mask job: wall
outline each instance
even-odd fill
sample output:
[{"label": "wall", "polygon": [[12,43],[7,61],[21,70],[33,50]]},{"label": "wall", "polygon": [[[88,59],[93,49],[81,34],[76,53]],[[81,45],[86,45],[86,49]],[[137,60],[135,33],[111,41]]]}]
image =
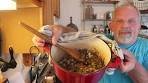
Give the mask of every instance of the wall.
[{"label": "wall", "polygon": [[7,53],[8,51],[8,49],[10,45],[14,47],[15,52],[19,53],[24,52],[28,52],[29,48],[33,45],[32,40],[33,34],[32,34],[26,30],[20,25],[19,26],[19,21],[23,21],[30,25],[34,26],[36,28],[40,27],[41,25],[42,27],[42,18],[41,9],[37,7],[35,8],[29,8],[19,9],[15,11],[0,11],[0,27],[2,35],[2,47],[3,53]]},{"label": "wall", "polygon": [[[90,25],[89,23],[96,23],[100,24],[100,22],[96,21],[98,22],[86,22],[86,23],[85,25],[83,21],[82,23],[83,15],[83,7],[81,3],[82,0],[61,0],[60,3],[60,19],[56,19],[55,23],[61,24],[63,25],[67,25],[69,22],[69,17],[72,16],[73,18],[73,23],[77,25],[79,28],[79,30],[87,30],[89,31],[91,26]],[[114,6],[110,5],[102,5],[97,7],[99,7],[98,9],[95,5],[95,8],[94,6],[95,12],[98,12],[98,14],[103,11],[103,13],[107,10],[113,10],[114,8]],[[123,2],[123,0],[120,1]]]},{"label": "wall", "polygon": [[[79,28],[79,30],[85,30],[90,31],[92,26],[90,25],[94,24],[98,24],[96,25],[103,24],[103,23],[98,21],[94,21],[90,22],[90,21],[85,22],[85,25],[83,21],[82,22],[83,17],[82,19],[83,15],[82,8],[81,0],[61,0],[60,3],[60,19],[56,19],[55,22],[56,23],[64,25],[67,25],[69,22],[69,17],[72,16],[73,18],[73,23],[75,23]],[[93,8],[96,10],[94,11],[99,13],[97,14],[105,13],[105,11],[112,10],[114,10],[114,6],[112,5],[97,5]],[[143,17],[143,19],[146,25],[147,24],[148,26],[148,20],[146,16],[144,19]],[[128,1],[125,0],[118,0],[121,2],[116,5],[119,5],[123,3]]]},{"label": "wall", "polygon": [[81,12],[82,14],[81,7],[81,0],[60,0],[60,19],[56,19],[56,23],[61,24],[67,26],[65,25],[69,24],[70,20],[69,17],[72,16],[73,18],[73,23],[77,25],[79,27],[81,27],[81,22],[82,18],[80,17],[82,17]]}]

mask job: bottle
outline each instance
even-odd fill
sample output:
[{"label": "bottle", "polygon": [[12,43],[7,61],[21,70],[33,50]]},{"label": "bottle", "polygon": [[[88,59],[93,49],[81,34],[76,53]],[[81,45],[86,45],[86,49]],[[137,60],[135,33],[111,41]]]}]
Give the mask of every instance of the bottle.
[{"label": "bottle", "polygon": [[90,5],[90,19],[93,19],[94,11],[93,7]]},{"label": "bottle", "polygon": [[77,31],[78,31],[78,27],[72,22],[72,17],[70,17],[70,23],[66,26],[72,28]]},{"label": "bottle", "polygon": [[92,31],[93,33],[97,33],[98,31],[97,27],[95,26],[97,25],[93,25]]},{"label": "bottle", "polygon": [[104,28],[102,24],[97,26],[100,28],[99,29],[98,33],[99,32],[100,33],[104,33]]},{"label": "bottle", "polygon": [[85,19],[89,19],[90,14],[88,13],[90,12],[89,5],[87,5],[87,7],[85,9],[85,18],[84,16]]},{"label": "bottle", "polygon": [[106,13],[106,20],[111,20],[112,18],[112,13],[113,12],[109,11],[107,12]]},{"label": "bottle", "polygon": [[108,34],[108,26],[105,26],[104,32],[107,36]]},{"label": "bottle", "polygon": [[91,5],[87,5],[87,7],[85,9],[85,19],[92,19],[94,14],[94,10],[92,6]]}]

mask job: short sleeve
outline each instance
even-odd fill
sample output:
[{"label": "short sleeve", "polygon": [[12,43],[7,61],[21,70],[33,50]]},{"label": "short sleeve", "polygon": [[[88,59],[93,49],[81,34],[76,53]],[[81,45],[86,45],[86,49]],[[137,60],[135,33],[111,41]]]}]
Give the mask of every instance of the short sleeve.
[{"label": "short sleeve", "polygon": [[144,45],[142,46],[146,49],[142,49],[144,50],[143,54],[144,52],[143,62],[142,63],[146,70],[148,71],[148,39],[145,39],[144,41]]},{"label": "short sleeve", "polygon": [[148,53],[147,51],[143,58],[143,63],[142,63],[146,70],[148,71]]}]

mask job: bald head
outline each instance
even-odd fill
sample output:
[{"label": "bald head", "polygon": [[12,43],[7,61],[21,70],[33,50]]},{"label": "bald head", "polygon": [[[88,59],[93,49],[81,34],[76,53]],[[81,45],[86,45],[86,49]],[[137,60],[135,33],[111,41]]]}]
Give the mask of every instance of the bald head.
[{"label": "bald head", "polygon": [[112,20],[109,24],[109,26],[111,30],[114,34],[114,37],[116,41],[120,44],[133,44],[136,40],[137,37],[139,33],[140,27],[140,14],[137,8],[134,6],[130,4],[126,4],[122,5],[116,8],[113,14],[113,16]]},{"label": "bald head", "polygon": [[122,5],[121,5],[117,7],[113,13],[113,20],[115,18],[117,13],[123,9],[126,9],[124,8],[132,10],[134,13],[135,11],[135,13],[138,17],[139,22],[141,18],[139,17],[141,17],[140,14],[139,10],[132,4],[127,3]]}]

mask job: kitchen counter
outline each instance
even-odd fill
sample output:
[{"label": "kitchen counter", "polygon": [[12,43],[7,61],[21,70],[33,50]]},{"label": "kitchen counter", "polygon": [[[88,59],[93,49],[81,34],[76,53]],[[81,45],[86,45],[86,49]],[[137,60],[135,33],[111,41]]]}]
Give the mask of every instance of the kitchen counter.
[{"label": "kitchen counter", "polygon": [[[23,58],[22,54],[16,54],[15,56],[14,54],[15,61],[16,59],[17,64],[16,68],[12,69],[8,69],[7,71],[2,73],[4,78],[9,79],[7,80],[11,83],[36,83],[36,81],[39,83],[45,83],[43,82],[47,83],[45,82],[50,83],[61,83],[61,82],[56,76],[53,69],[52,64],[48,63],[44,63],[47,64],[47,68],[46,66],[45,68],[46,65],[45,65],[41,67],[41,65],[40,63],[39,65],[41,68],[39,69],[38,74],[39,77],[32,81],[34,82],[31,82],[30,74],[31,66],[25,66],[23,63]],[[48,61],[49,63],[49,57],[47,61],[47,56],[45,60],[45,58],[43,59],[42,57],[42,61],[46,61],[46,62]],[[7,60],[5,61],[9,61],[9,57],[4,58]],[[39,70],[41,69],[41,71]]]}]

